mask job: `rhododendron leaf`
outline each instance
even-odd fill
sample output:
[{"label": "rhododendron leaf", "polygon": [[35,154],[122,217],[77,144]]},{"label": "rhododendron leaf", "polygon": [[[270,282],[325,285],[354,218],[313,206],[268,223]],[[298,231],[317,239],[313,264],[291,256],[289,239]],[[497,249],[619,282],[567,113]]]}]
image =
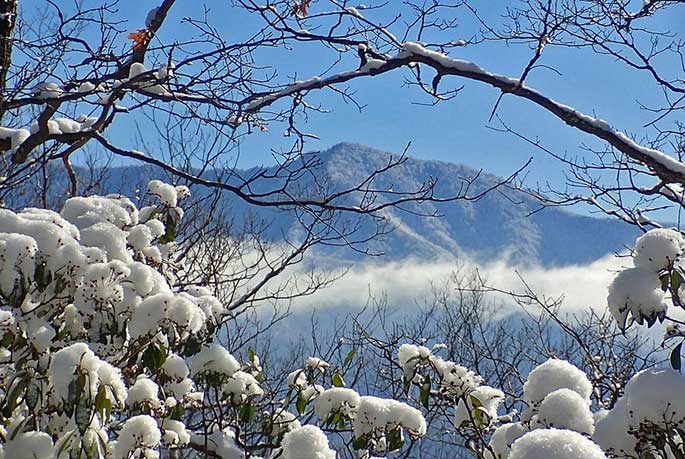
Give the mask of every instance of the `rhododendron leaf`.
[{"label": "rhododendron leaf", "polygon": [[411,387],[411,380],[403,376],[403,386],[404,394],[406,395],[408,394]]},{"label": "rhododendron leaf", "polygon": [[360,436],[353,439],[352,445],[355,450],[365,449],[368,445],[370,438],[368,434],[365,434]]},{"label": "rhododendron leaf", "polygon": [[668,274],[669,273],[665,273],[660,276],[661,288],[664,292],[668,290],[668,288],[670,277]]},{"label": "rhododendron leaf", "polygon": [[682,279],[680,274],[677,270],[673,270],[671,274],[671,285],[672,291],[676,292],[677,293],[679,289],[682,284]]},{"label": "rhododendron leaf", "polygon": [[298,397],[296,404],[296,408],[299,414],[303,414],[306,410],[307,400],[300,394]]},{"label": "rhododendron leaf", "polygon": [[681,341],[672,351],[670,355],[670,362],[671,366],[674,370],[681,371],[681,350],[683,342]]},{"label": "rhododendron leaf", "polygon": [[242,422],[247,423],[251,422],[254,418],[255,414],[255,406],[250,403],[246,403],[242,405],[240,412],[240,418]]},{"label": "rhododendron leaf", "polygon": [[142,355],[142,361],[143,365],[155,373],[165,363],[166,359],[166,350],[162,344],[158,345],[153,343],[149,345]]},{"label": "rhododendron leaf", "polygon": [[171,216],[167,216],[165,224],[165,234],[159,238],[159,243],[164,244],[169,243],[174,241],[176,236],[176,223]]},{"label": "rhododendron leaf", "polygon": [[429,408],[429,399],[431,388],[431,383],[430,376],[426,376],[421,386],[420,397],[420,401],[423,406],[427,409]]},{"label": "rhododendron leaf", "polygon": [[81,397],[81,398],[76,406],[74,418],[79,431],[82,435],[87,429],[90,424],[91,420],[91,416],[92,406],[89,400],[85,397]]},{"label": "rhododendron leaf", "polygon": [[343,366],[345,366],[351,363],[351,362],[354,357],[356,353],[356,348],[354,348],[350,350],[346,356],[343,362]]},{"label": "rhododendron leaf", "polygon": [[332,380],[332,385],[335,387],[344,387],[345,385],[344,381],[342,377],[339,372],[337,372],[333,375]]},{"label": "rhododendron leaf", "polygon": [[37,405],[40,398],[41,391],[41,387],[39,382],[33,379],[28,385],[26,389],[25,398],[26,403],[30,410],[33,411]]},{"label": "rhododendron leaf", "polygon": [[404,443],[404,439],[402,433],[401,427],[397,427],[389,432],[388,431],[387,437],[388,447],[388,451],[393,451],[401,449]]},{"label": "rhododendron leaf", "polygon": [[24,391],[28,383],[28,377],[25,376],[17,382],[9,393],[6,399],[5,404],[3,408],[2,413],[5,417],[10,417],[17,405],[17,401],[19,397]]},{"label": "rhododendron leaf", "polygon": [[10,347],[14,342],[14,338],[15,338],[14,334],[10,331],[9,331],[4,334],[2,339],[0,343],[1,346],[7,349],[11,348]]}]

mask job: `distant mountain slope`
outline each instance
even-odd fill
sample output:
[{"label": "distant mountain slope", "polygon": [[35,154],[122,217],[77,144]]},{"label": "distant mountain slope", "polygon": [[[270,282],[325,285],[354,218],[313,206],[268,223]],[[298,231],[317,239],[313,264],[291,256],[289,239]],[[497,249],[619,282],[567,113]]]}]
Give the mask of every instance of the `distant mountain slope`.
[{"label": "distant mountain slope", "polygon": [[[529,216],[530,211],[538,209],[540,204],[531,197],[521,192],[508,190],[489,193],[476,203],[461,200],[443,204],[423,203],[423,213],[436,210],[443,218],[423,218],[395,210],[390,212],[398,227],[383,243],[382,248],[391,259],[415,255],[419,258],[465,253],[479,262],[508,256],[512,261],[524,263],[537,263],[547,266],[587,263],[609,253],[619,251],[632,242],[638,234],[635,228],[614,220],[579,215],[560,208],[548,208]],[[378,181],[377,186],[404,189],[416,187],[430,176],[437,178],[441,195],[457,195],[463,185],[461,178],[473,178],[479,171],[461,165],[440,161],[429,161],[410,158],[404,165]],[[388,154],[365,146],[341,143],[322,153],[327,175],[336,187],[350,185],[369,172],[385,164]],[[501,182],[501,178],[482,172],[468,194],[474,195]]]},{"label": "distant mountain slope", "polygon": [[[634,241],[638,231],[628,225],[616,221],[574,214],[564,209],[549,208],[528,217],[529,212],[539,207],[533,198],[518,191],[507,190],[489,193],[477,202],[460,200],[441,204],[427,203],[404,206],[409,212],[389,208],[386,215],[396,229],[372,245],[375,250],[384,252],[387,259],[396,260],[411,257],[423,260],[467,256],[480,262],[508,257],[514,263],[554,266],[586,263],[620,250]],[[437,178],[440,196],[458,195],[464,183],[462,179],[475,177],[479,171],[458,164],[409,158],[406,163],[379,177],[374,186],[380,189],[404,190],[417,188],[429,177]],[[326,179],[332,189],[343,189],[352,186],[386,164],[390,154],[361,145],[341,143],[319,154],[322,163],[316,175]],[[277,240],[284,234],[296,234],[298,226],[293,216],[275,209],[254,208],[227,192],[222,199],[222,205],[238,220],[250,214],[269,220],[269,236]],[[161,178],[164,174],[149,167],[131,166],[110,169],[99,183],[105,192],[122,192],[128,195],[143,187],[149,178]],[[340,261],[356,261],[362,256],[349,250],[326,248],[317,251],[318,258]],[[500,182],[500,178],[482,172],[468,194],[473,195]],[[420,210],[422,214],[436,212],[444,216],[440,218],[419,217],[411,212]],[[302,189],[315,188],[307,183],[308,177],[303,177]],[[18,194],[13,205],[20,205],[24,198]],[[255,170],[247,170],[240,175],[247,176]],[[61,190],[66,188],[58,184],[54,189]],[[195,188],[194,193],[202,193],[201,189]],[[361,230],[371,231],[368,225]]]}]

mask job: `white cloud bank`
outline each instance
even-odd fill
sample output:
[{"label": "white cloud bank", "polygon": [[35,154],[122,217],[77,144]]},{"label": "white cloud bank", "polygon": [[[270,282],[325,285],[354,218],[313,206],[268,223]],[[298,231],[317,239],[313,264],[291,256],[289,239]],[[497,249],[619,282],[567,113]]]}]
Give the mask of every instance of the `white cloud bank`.
[{"label": "white cloud bank", "polygon": [[367,303],[370,294],[377,297],[385,295],[390,306],[400,305],[423,304],[432,298],[432,285],[440,285],[460,266],[465,273],[476,268],[489,286],[502,290],[521,293],[525,290],[521,278],[541,297],[556,298],[563,296],[564,311],[579,312],[592,308],[599,311],[606,307],[607,288],[618,270],[630,263],[627,259],[608,255],[587,265],[578,265],[555,268],[533,267],[515,267],[503,260],[482,266],[472,262],[442,261],[430,262],[411,260],[384,263],[370,262],[353,265],[348,273],[328,287],[308,297],[298,299],[292,307],[295,312],[314,308],[318,310],[361,307]]}]

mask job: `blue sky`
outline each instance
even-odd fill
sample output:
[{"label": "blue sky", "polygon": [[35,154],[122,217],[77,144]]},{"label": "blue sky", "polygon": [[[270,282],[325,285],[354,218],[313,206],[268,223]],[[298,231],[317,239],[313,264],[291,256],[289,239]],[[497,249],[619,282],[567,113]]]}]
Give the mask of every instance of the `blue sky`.
[{"label": "blue sky", "polygon": [[[309,149],[323,149],[342,141],[358,142],[383,150],[399,152],[411,141],[410,155],[461,163],[505,176],[522,165],[532,155],[535,159],[529,170],[528,184],[562,180],[562,169],[557,161],[546,157],[512,136],[487,129],[489,115],[499,94],[485,85],[451,79],[453,85],[466,84],[458,98],[433,107],[420,106],[415,102],[426,102],[427,98],[415,88],[403,87],[404,72],[396,72],[378,77],[360,79],[350,85],[366,108],[360,113],[354,105],[344,103],[340,97],[327,92],[312,95],[312,100],[323,103],[332,113],[312,115],[303,127],[321,138],[308,144]],[[606,120],[615,128],[631,133],[641,133],[649,115],[639,110],[636,101],[649,102],[659,97],[646,76],[586,50],[569,50],[547,47],[541,63],[557,68],[562,75],[546,70],[534,71],[526,82],[555,99]],[[532,137],[540,137],[545,144],[559,153],[578,154],[581,143],[593,141],[589,137],[570,128],[531,104],[508,95],[501,104],[497,113],[513,127]],[[518,77],[532,52],[525,46],[497,42],[453,51],[452,56],[475,61],[492,72]],[[283,75],[305,79],[317,75],[335,56],[299,47],[295,52],[273,53],[267,62]],[[273,126],[268,133],[256,133],[244,141],[237,164],[244,167],[271,163],[269,148],[282,148],[289,140],[282,137],[283,127]],[[206,1],[212,21],[224,30],[227,39],[245,37],[254,29],[254,20],[229,7],[226,0]],[[202,15],[201,2],[178,0],[159,37],[165,41],[188,34],[189,27],[181,22],[181,17]],[[159,0],[123,0],[119,18],[128,21],[124,27],[134,30],[143,26],[148,10],[159,4]],[[479,12],[496,21],[504,8],[515,2],[483,0]],[[656,23],[666,29],[676,30],[685,26],[685,15],[670,14],[657,17]],[[122,119],[110,134],[123,138],[134,136],[130,120]],[[467,25],[453,33],[453,39],[468,38],[470,33]],[[390,7],[399,9],[399,2],[392,1]]]}]

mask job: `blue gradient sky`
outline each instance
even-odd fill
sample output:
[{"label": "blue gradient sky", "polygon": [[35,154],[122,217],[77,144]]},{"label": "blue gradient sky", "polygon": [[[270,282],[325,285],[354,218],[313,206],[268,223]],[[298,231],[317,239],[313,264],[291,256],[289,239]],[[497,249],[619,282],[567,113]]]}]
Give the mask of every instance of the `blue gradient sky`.
[{"label": "blue gradient sky", "polygon": [[[431,107],[415,104],[429,100],[415,88],[403,87],[405,70],[377,77],[360,79],[350,85],[365,108],[360,112],[354,105],[344,103],[340,97],[329,92],[313,93],[310,101],[323,103],[332,113],[313,114],[303,126],[322,140],[308,143],[309,149],[323,149],[342,141],[357,142],[388,151],[400,151],[411,141],[410,154],[416,157],[462,163],[505,176],[522,165],[531,156],[536,157],[529,169],[528,184],[561,180],[563,170],[558,161],[544,156],[513,136],[495,132],[487,128],[489,115],[498,96],[497,91],[481,84],[451,79],[448,84],[466,86],[456,99]],[[527,84],[564,103],[608,121],[614,128],[636,134],[645,132],[642,126],[650,119],[649,114],[639,110],[637,102],[649,103],[658,99],[659,95],[647,76],[587,50],[572,50],[547,47],[541,63],[556,68],[562,75],[541,68],[528,77]],[[532,137],[538,137],[557,153],[580,154],[580,144],[597,145],[590,137],[570,128],[530,103],[506,96],[497,113],[514,128]],[[475,61],[489,71],[518,77],[532,53],[525,45],[516,46],[498,42],[456,50],[452,56]],[[267,60],[283,77],[310,78],[334,60],[334,55],[303,47],[294,52],[272,53]],[[269,149],[285,147],[289,140],[283,138],[283,127],[272,126],[269,132],[253,134],[242,144],[238,166],[249,166],[272,163]],[[225,31],[226,40],[246,38],[254,28],[254,19],[229,7],[226,0],[204,1],[210,11],[211,21]],[[177,36],[186,36],[191,29],[180,21],[185,16],[200,17],[202,2],[179,0],[174,7],[159,37],[166,42]],[[121,26],[131,30],[143,27],[148,10],[159,4],[159,0],[124,0],[118,18],[128,21]],[[677,30],[685,27],[685,8],[679,8],[683,14],[658,15],[654,22],[664,29]],[[483,0],[479,10],[481,14],[496,21],[505,8],[515,2]],[[109,133],[122,139],[133,136],[130,121],[124,119]],[[471,34],[466,24],[453,34],[453,39],[468,38]],[[390,7],[399,11],[401,3],[393,0]],[[36,0],[25,3],[29,8]],[[338,69],[350,69],[349,64]]]}]

